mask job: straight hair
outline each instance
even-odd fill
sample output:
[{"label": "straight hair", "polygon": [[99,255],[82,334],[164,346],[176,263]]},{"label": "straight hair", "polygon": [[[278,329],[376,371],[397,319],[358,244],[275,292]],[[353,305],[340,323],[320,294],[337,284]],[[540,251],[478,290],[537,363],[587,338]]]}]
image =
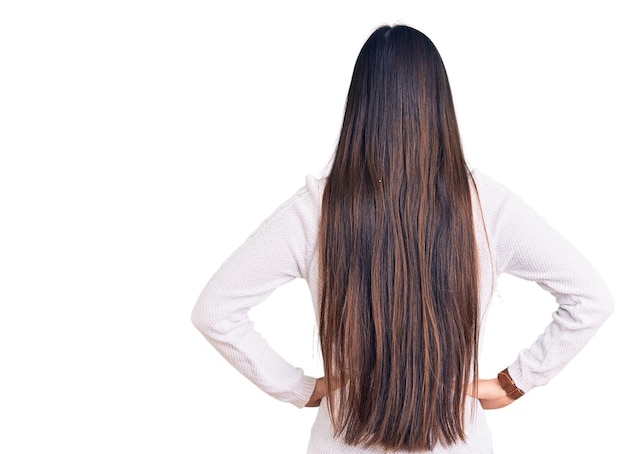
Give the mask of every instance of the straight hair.
[{"label": "straight hair", "polygon": [[463,154],[450,86],[440,54],[428,37],[413,28],[400,25],[380,27],[369,37],[357,58],[346,102],[344,119],[334,159],[324,190],[319,233],[319,274],[320,280],[319,329],[326,385],[330,392],[327,402],[335,433],[348,444],[396,450],[430,450],[437,444],[449,445],[465,439],[465,400],[469,384],[477,374],[478,316],[478,270],[471,201],[470,174]]}]

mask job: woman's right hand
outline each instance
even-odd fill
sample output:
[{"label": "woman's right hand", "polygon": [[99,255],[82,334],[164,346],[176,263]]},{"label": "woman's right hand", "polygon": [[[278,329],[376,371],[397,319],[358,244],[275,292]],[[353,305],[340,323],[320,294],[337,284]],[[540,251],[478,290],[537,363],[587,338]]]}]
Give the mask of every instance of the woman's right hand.
[{"label": "woman's right hand", "polygon": [[514,399],[508,396],[506,392],[502,387],[498,380],[494,378],[495,379],[479,379],[476,385],[474,382],[470,387],[468,394],[473,397],[478,398],[483,409],[497,409],[505,407],[514,402]]}]

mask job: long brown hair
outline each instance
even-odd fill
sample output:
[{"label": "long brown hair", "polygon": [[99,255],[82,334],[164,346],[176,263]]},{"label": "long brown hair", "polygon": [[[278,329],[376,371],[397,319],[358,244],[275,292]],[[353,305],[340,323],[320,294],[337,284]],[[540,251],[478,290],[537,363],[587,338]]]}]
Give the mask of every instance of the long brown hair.
[{"label": "long brown hair", "polygon": [[320,229],[320,337],[327,388],[337,391],[329,395],[328,404],[335,430],[348,444],[381,447],[391,450],[426,450],[438,443],[446,445],[464,439],[465,398],[468,384],[477,373],[478,305],[478,275],[469,176],[463,153],[447,74],[437,49],[423,33],[406,26],[383,26],[374,32],[364,45],[357,59],[347,98],[345,116],[334,160],[324,191]]}]

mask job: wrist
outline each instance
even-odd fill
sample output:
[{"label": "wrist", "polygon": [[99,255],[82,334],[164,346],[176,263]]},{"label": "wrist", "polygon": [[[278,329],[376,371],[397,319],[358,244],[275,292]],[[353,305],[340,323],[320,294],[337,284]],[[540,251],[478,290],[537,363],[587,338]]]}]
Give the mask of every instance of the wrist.
[{"label": "wrist", "polygon": [[524,391],[517,387],[514,381],[510,375],[507,368],[498,374],[497,379],[500,385],[505,392],[507,396],[514,400],[515,400],[524,395]]}]

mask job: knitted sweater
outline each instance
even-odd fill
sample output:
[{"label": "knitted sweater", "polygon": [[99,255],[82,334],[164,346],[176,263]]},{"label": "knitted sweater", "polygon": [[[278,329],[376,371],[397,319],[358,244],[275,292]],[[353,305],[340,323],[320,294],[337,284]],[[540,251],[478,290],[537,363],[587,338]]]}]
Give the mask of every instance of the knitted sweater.
[{"label": "knitted sweater", "polygon": [[[508,189],[486,176],[473,171],[476,189],[473,193],[474,227],[479,255],[481,310],[485,312],[499,274],[506,273],[535,282],[554,296],[558,305],[551,322],[541,336],[518,356],[508,367],[511,376],[519,388],[526,392],[549,381],[582,349],[613,309],[613,299],[601,278],[582,255],[530,208]],[[303,408],[314,390],[315,378],[304,375],[302,370],[290,364],[274,351],[253,327],[248,315],[250,309],[264,300],[278,287],[296,278],[305,278],[310,288],[313,304],[317,305],[317,239],[321,202],[325,180],[308,177],[306,185],[275,211],[223,264],[210,280],[199,297],[192,316],[193,323],[213,346],[236,368],[262,390],[280,400]],[[322,400],[309,442],[308,453],[376,453],[380,451],[347,445],[333,435],[326,404]],[[491,437],[480,405],[475,412],[467,411],[467,441],[453,446],[436,446],[434,453],[491,453]],[[474,400],[468,397],[467,406]]]}]

